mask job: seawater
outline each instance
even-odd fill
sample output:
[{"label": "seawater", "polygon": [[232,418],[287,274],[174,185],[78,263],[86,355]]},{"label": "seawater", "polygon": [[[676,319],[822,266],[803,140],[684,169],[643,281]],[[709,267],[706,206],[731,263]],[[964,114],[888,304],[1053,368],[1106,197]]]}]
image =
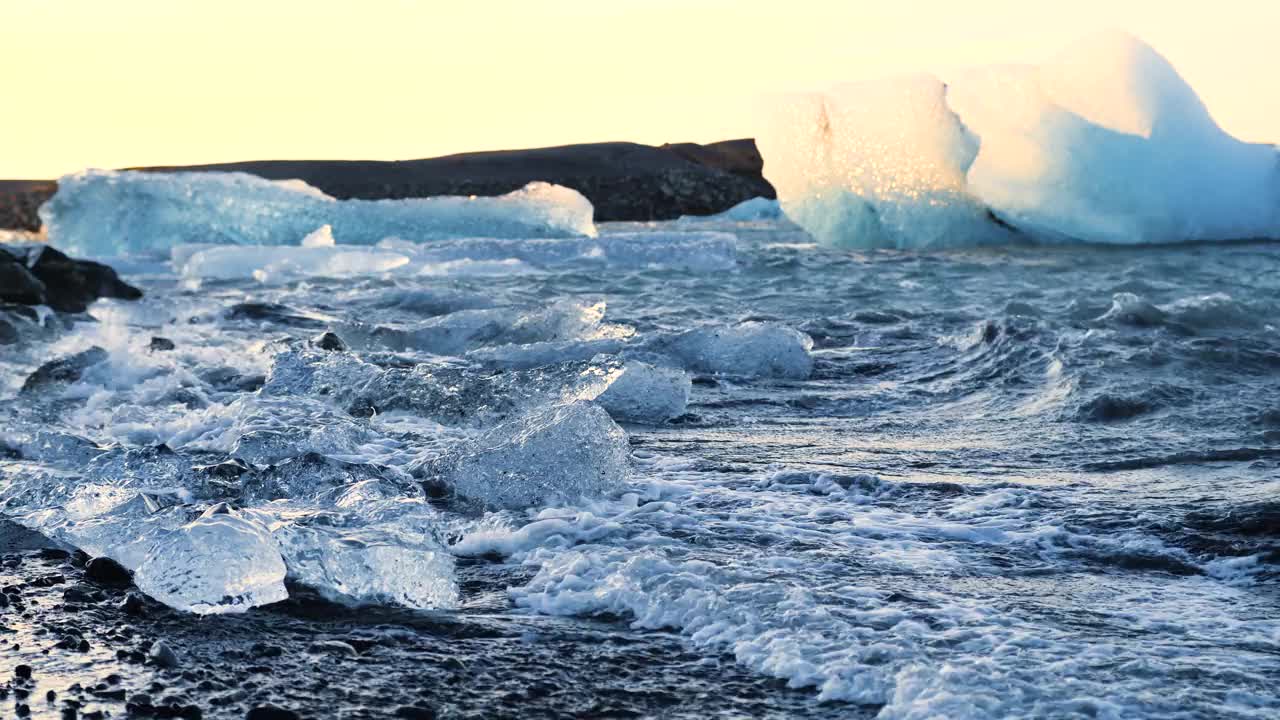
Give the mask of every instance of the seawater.
[{"label": "seawater", "polygon": [[[1280,245],[1240,243],[1126,248],[1018,246],[937,252],[841,251],[822,248],[786,221],[601,225],[601,236],[717,230],[737,237],[728,263],[673,267],[654,261],[610,266],[587,257],[482,266],[476,275],[455,264],[426,273],[195,281],[148,257],[118,263],[148,295],[138,304],[99,302],[91,312],[96,321],[35,337],[0,354],[0,423],[11,458],[0,461],[3,511],[33,526],[66,530],[67,509],[85,484],[144,495],[150,506],[96,514],[101,547],[122,548],[112,530],[161,516],[192,523],[221,502],[290,543],[335,530],[392,553],[385,561],[362,559],[361,579],[399,567],[434,568],[439,581],[372,583],[391,602],[427,598],[450,613],[495,612],[538,618],[565,616],[645,633],[674,632],[695,653],[729,657],[765,682],[776,678],[811,695],[799,712],[903,718],[1069,717],[1268,718],[1280,711],[1280,332]],[[685,412],[653,425],[622,423],[630,453],[625,481],[584,497],[512,509],[432,494],[431,463],[503,423],[582,391],[583,358],[623,355],[661,365],[658,340],[695,328],[746,322],[791,328],[812,338],[811,373],[735,373],[685,367],[691,381]],[[424,384],[388,386],[367,408],[333,388],[266,395],[281,354],[332,328],[351,346],[339,356],[383,372],[429,366],[440,381],[429,398],[411,396]],[[38,394],[18,390],[39,363],[95,345],[112,358],[74,383]],[[387,330],[454,315],[452,353],[432,354]],[[480,334],[457,313],[507,307],[522,318]],[[453,577],[478,564],[488,567],[483,603]],[[216,488],[204,467],[244,464]],[[309,575],[318,585],[341,586],[328,565]],[[174,352],[146,351],[152,335],[174,340]],[[266,310],[227,312],[249,302],[274,304]],[[567,320],[546,308],[586,308]]]}]

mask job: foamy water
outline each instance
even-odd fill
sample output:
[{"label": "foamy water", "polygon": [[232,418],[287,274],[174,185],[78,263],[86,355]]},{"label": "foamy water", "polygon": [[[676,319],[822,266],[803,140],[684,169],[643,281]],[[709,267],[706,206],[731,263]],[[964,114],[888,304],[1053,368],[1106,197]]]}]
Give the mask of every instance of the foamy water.
[{"label": "foamy water", "polygon": [[[281,598],[287,576],[339,600],[467,612],[475,591],[459,581],[459,566],[491,565],[507,613],[601,619],[647,631],[676,631],[696,653],[728,655],[760,677],[810,689],[815,711],[858,710],[881,717],[1274,717],[1280,673],[1280,621],[1275,610],[1280,443],[1280,340],[1275,326],[1280,246],[1257,244],[1122,249],[1015,247],[927,254],[820,250],[786,221],[602,225],[600,237],[522,246],[500,241],[353,249],[408,258],[394,268],[360,262],[343,278],[324,278],[327,247],[291,249],[289,272],[194,272],[196,252],[118,262],[147,298],[94,305],[94,322],[32,339],[0,356],[3,440],[11,458],[0,461],[4,513],[133,568],[144,592],[197,612],[237,612]],[[19,391],[39,362],[98,346],[106,352],[75,381]],[[329,330],[349,349],[326,349],[315,338]],[[148,349],[154,335],[173,340],[172,351]]]}]

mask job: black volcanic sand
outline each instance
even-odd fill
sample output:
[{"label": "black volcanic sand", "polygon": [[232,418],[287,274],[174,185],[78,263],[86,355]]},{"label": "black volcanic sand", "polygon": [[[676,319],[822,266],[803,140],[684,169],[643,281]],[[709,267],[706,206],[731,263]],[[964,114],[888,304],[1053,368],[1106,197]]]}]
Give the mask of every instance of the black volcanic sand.
[{"label": "black volcanic sand", "polygon": [[[632,630],[618,618],[591,621],[505,614],[507,586],[528,579],[528,569],[483,562],[459,564],[465,605],[459,612],[443,613],[337,606],[295,587],[288,601],[240,615],[200,617],[175,611],[143,597],[133,588],[94,583],[85,577],[84,557],[0,518],[0,701],[0,718],[20,717],[24,706],[34,718],[172,717],[449,718],[610,717],[871,717],[876,709],[817,702],[812,691],[797,691],[743,670],[729,657],[713,658],[691,653],[677,635]],[[173,651],[171,656],[153,658],[157,641]]]}]

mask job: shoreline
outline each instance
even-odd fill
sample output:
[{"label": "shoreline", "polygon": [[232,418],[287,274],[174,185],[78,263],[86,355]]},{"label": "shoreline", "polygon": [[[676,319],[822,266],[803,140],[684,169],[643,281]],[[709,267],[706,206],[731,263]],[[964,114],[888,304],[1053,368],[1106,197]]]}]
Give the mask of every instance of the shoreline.
[{"label": "shoreline", "polygon": [[[762,175],[763,161],[752,139],[740,139],[707,144],[683,143],[654,146],[623,142],[581,144],[535,149],[465,153],[425,159],[398,161],[311,160],[250,161],[201,165],[135,167],[126,169],[147,172],[244,172],[271,180],[301,180],[337,199],[402,199],[441,196],[494,196],[506,194],[538,180],[575,189],[593,203],[596,222],[672,220],[684,215],[713,215],[755,197],[776,198],[775,190]],[[0,229],[39,231],[38,207],[57,191],[56,180],[0,180]]]}]

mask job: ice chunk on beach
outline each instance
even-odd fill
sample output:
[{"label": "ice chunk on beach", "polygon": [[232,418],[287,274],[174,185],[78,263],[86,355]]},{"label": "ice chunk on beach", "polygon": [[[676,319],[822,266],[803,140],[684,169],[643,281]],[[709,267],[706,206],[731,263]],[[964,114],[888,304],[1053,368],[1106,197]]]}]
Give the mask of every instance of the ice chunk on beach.
[{"label": "ice chunk on beach", "polygon": [[787,327],[773,323],[752,321],[733,326],[715,326],[699,328],[672,335],[655,338],[646,345],[647,350],[673,357],[689,370],[696,372],[751,377],[767,377],[801,379],[809,377],[813,369],[812,340],[808,335]]},{"label": "ice chunk on beach", "polygon": [[408,498],[376,481],[365,481],[346,488],[334,503],[334,507],[318,511],[309,507],[283,512],[273,527],[292,580],[312,587],[333,600],[369,603],[390,603],[421,609],[449,608],[456,605],[458,592],[452,557],[439,534],[440,516],[420,498]]},{"label": "ice chunk on beach", "polygon": [[625,363],[603,392],[594,399],[616,420],[644,424],[662,423],[684,414],[692,387],[691,380],[685,372],[679,369],[659,367],[631,359]]},{"label": "ice chunk on beach", "polygon": [[198,243],[246,245],[294,245],[325,224],[340,244],[369,246],[390,235],[417,242],[462,237],[534,238],[594,236],[592,204],[575,190],[539,182],[499,197],[440,197],[402,200],[335,200],[300,182],[280,183],[241,173],[159,173],[89,170],[60,178],[58,191],[39,211],[51,244],[77,255],[101,256],[164,251],[175,245]]},{"label": "ice chunk on beach", "polygon": [[1081,40],[1041,66],[996,66],[966,71],[947,84],[927,75],[843,85],[824,93],[797,96],[767,105],[757,137],[766,176],[776,187],[785,213],[822,243],[854,247],[928,248],[1006,242],[1020,234],[1039,240],[1126,244],[1280,237],[1280,159],[1274,146],[1239,142],[1218,128],[1192,89],[1163,57],[1137,39],[1122,33],[1104,33]]},{"label": "ice chunk on beach", "polygon": [[157,541],[135,573],[135,582],[142,591],[169,606],[199,614],[213,614],[241,612],[253,607],[283,600],[288,596],[284,584],[286,568],[277,545],[265,527],[221,506],[215,506],[198,518]]},{"label": "ice chunk on beach", "polygon": [[433,465],[432,474],[461,497],[494,509],[523,509],[562,501],[601,496],[619,489],[626,480],[629,466],[629,447],[626,434],[599,405],[588,402],[576,402],[531,413],[495,427],[447,454]]}]

